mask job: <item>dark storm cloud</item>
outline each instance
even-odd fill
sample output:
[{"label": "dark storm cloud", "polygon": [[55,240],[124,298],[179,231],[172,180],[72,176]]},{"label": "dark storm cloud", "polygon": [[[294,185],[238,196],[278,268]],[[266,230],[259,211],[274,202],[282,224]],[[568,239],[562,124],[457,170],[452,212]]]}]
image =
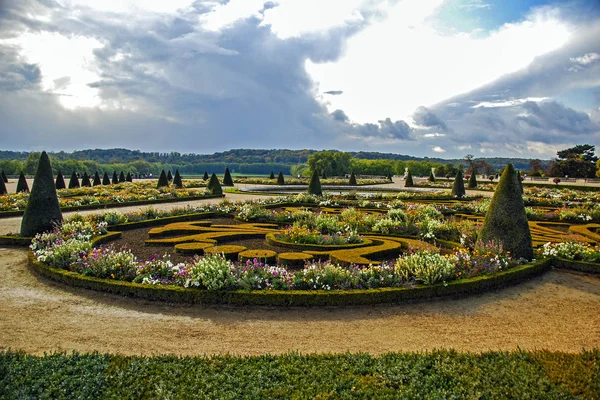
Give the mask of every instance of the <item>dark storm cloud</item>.
[{"label": "dark storm cloud", "polygon": [[578,135],[588,135],[597,132],[600,128],[598,125],[591,121],[588,114],[574,110],[563,105],[553,101],[538,103],[528,101],[521,106],[528,112],[528,115],[517,117],[517,121],[525,124],[530,127],[547,131],[551,133]]},{"label": "dark storm cloud", "polygon": [[331,116],[334,120],[344,122],[348,122],[349,120],[349,118],[343,110],[339,109],[337,109],[331,113]]},{"label": "dark storm cloud", "polygon": [[442,120],[435,114],[423,106],[419,106],[412,116],[416,124],[425,127],[436,127],[444,131],[448,130],[446,123]]}]

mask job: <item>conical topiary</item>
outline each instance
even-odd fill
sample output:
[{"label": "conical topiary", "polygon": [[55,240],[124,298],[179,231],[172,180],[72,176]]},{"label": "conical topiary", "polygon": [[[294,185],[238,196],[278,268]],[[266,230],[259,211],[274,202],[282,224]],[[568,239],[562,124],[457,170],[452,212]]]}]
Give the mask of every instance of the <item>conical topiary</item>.
[{"label": "conical topiary", "polygon": [[357,183],[356,178],[354,172],[352,172],[349,180],[349,185],[357,185]]},{"label": "conical topiary", "polygon": [[523,195],[523,179],[521,175],[520,171],[516,171],[516,174],[519,185],[521,195],[522,193]]},{"label": "conical topiary", "polygon": [[169,182],[173,180],[173,176],[171,172],[171,170],[168,170],[167,174],[167,178]]},{"label": "conical topiary", "polygon": [[207,185],[207,188],[210,193],[214,195],[222,195],[223,191],[218,179],[215,173],[214,172],[211,176],[209,181]]},{"label": "conical topiary", "polygon": [[280,185],[285,185],[285,181],[284,176],[282,172],[283,171],[280,171],[277,178],[277,184]]},{"label": "conical topiary", "polygon": [[3,179],[0,179],[0,195],[4,195],[7,194],[7,189],[5,183]]},{"label": "conical topiary", "polygon": [[413,187],[414,185],[412,174],[410,170],[409,169],[405,180],[405,187]]},{"label": "conical topiary", "polygon": [[435,177],[432,170],[431,169],[428,179],[429,182],[435,182]]},{"label": "conical topiary", "polygon": [[271,171],[269,178],[270,179],[275,179],[275,176],[273,171]]},{"label": "conical topiary", "polygon": [[525,258],[530,261],[533,257],[532,239],[525,210],[524,204],[517,177],[512,164],[508,164],[497,185],[496,189],[489,206],[480,234],[480,238],[484,243],[492,241],[502,244],[504,250],[509,251],[513,259]]},{"label": "conical topiary", "polygon": [[94,175],[93,184],[95,186],[101,185],[101,179],[99,174],[97,170]]},{"label": "conical topiary", "polygon": [[130,172],[128,172],[125,178],[126,181],[128,182],[132,182],[132,176]]},{"label": "conical topiary", "polygon": [[116,172],[117,171],[113,171],[112,182],[112,184],[117,184],[119,183],[118,176]]},{"label": "conical topiary", "polygon": [[223,186],[234,186],[234,185],[230,172],[228,168],[226,168],[226,169],[223,180]]},{"label": "conical topiary", "polygon": [[206,170],[203,176],[203,180],[205,181],[209,179],[209,175],[208,174]]},{"label": "conical topiary", "polygon": [[1,178],[4,183],[8,183],[8,179],[4,171],[5,170],[2,170],[0,176],[1,174]]},{"label": "conical topiary", "polygon": [[126,181],[124,172],[122,171],[121,170],[119,177],[119,183],[125,182]]},{"label": "conical topiary", "polygon": [[66,187],[65,180],[64,182],[64,177],[61,171],[59,169],[57,176],[55,185],[56,189],[65,189]]},{"label": "conical topiary", "polygon": [[477,188],[476,172],[477,171],[473,170],[469,179],[468,183],[468,187],[469,189],[473,189]]},{"label": "conical topiary", "polygon": [[311,179],[308,186],[308,193],[313,195],[320,196],[322,195],[322,190],[320,182],[319,177],[316,170],[314,170]]},{"label": "conical topiary", "polygon": [[78,188],[80,187],[80,183],[76,173],[77,172],[73,171],[68,186],[69,189]]},{"label": "conical topiary", "polygon": [[81,182],[81,186],[84,187],[91,187],[91,183],[88,175],[87,172],[84,172]]},{"label": "conical topiary", "polygon": [[104,185],[110,185],[111,183],[110,179],[107,173],[108,172],[104,172],[102,183]]},{"label": "conical topiary", "polygon": [[393,178],[392,173],[388,173],[387,178],[389,181],[393,181]]},{"label": "conical topiary", "polygon": [[164,170],[162,170],[157,184],[157,188],[166,187],[168,187],[169,184],[167,176]]},{"label": "conical topiary", "polygon": [[32,186],[32,190],[22,219],[20,235],[26,237],[31,237],[38,233],[48,231],[53,229],[55,225],[62,223],[62,216],[58,200],[49,157],[44,150],[40,157]]},{"label": "conical topiary", "polygon": [[322,178],[323,179],[327,179],[327,177],[325,171],[323,171]]},{"label": "conical topiary", "polygon": [[463,175],[461,170],[458,170],[457,175],[456,175],[452,189],[452,196],[459,197],[463,197],[467,194],[466,193],[464,185]]},{"label": "conical topiary", "polygon": [[174,186],[178,188],[183,188],[183,185],[181,177],[178,170],[176,170],[175,175],[173,181]]},{"label": "conical topiary", "polygon": [[16,193],[27,192],[29,192],[29,189],[28,184],[23,171],[22,170],[19,176],[16,188]]}]

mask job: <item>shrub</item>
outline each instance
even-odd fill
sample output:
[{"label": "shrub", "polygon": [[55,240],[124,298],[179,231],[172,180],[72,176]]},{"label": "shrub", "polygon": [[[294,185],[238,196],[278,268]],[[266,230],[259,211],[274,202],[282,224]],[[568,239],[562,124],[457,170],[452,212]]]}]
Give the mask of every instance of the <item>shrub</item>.
[{"label": "shrub", "polygon": [[32,237],[36,234],[46,231],[52,230],[55,225],[62,223],[62,218],[54,181],[50,161],[47,153],[43,151],[40,158],[34,179],[31,192],[22,220],[20,234],[25,237]]},{"label": "shrub", "polygon": [[55,188],[58,189],[65,189],[66,187],[66,186],[62,172],[59,169],[56,179]]},{"label": "shrub", "polygon": [[414,185],[412,174],[410,170],[409,170],[406,177],[405,182],[405,187],[413,187]]},{"label": "shrub", "polygon": [[112,184],[117,184],[119,183],[118,176],[116,172],[117,171],[113,171],[112,180]]},{"label": "shrub", "polygon": [[468,187],[469,189],[473,189],[477,188],[476,172],[477,171],[473,169],[473,170],[470,177],[469,176]]},{"label": "shrub", "polygon": [[274,173],[272,170],[269,177],[269,179],[273,180],[271,179],[275,179]]},{"label": "shrub", "polygon": [[149,260],[137,264],[137,270],[134,282],[138,283],[155,285],[158,284],[175,284],[183,286],[186,283],[189,276],[188,266],[184,263],[175,264],[171,260],[169,256],[166,254],[161,258],[154,256]]},{"label": "shrub", "polygon": [[410,255],[402,256],[395,262],[395,271],[401,278],[404,281],[416,280],[416,281],[427,285],[431,285],[439,282],[452,280],[456,278],[453,258],[443,256],[437,253],[424,251]]},{"label": "shrub", "polygon": [[452,189],[452,196],[460,198],[465,196],[466,194],[465,188],[464,185],[463,175],[461,170],[459,170],[456,175]]},{"label": "shrub", "polygon": [[349,185],[357,185],[356,177],[354,173],[355,172],[352,172],[349,180]]},{"label": "shrub", "polygon": [[432,170],[431,169],[428,179],[429,182],[435,182],[435,177]]},{"label": "shrub", "polygon": [[591,246],[587,244],[576,242],[572,242],[552,243],[548,242],[541,247],[538,252],[541,257],[555,257],[572,260],[578,260],[596,263],[600,262],[600,249]]},{"label": "shrub", "polygon": [[0,195],[4,195],[7,194],[7,189],[5,183],[3,179],[0,179]]},{"label": "shrub", "polygon": [[18,181],[16,188],[16,193],[27,192],[29,192],[29,189],[27,181],[23,172],[22,170],[19,176]]},{"label": "shrub", "polygon": [[101,179],[97,170],[94,175],[93,184],[95,186],[101,185]]},{"label": "shrub", "polygon": [[130,172],[128,172],[125,179],[128,182],[132,182],[132,176]]},{"label": "shrub", "polygon": [[515,258],[524,258],[530,261],[533,257],[532,240],[523,200],[520,189],[519,183],[512,164],[508,164],[498,184],[488,209],[480,235],[482,241],[488,242],[494,241],[502,244],[503,248],[508,251]]},{"label": "shrub", "polygon": [[185,287],[191,287],[204,288],[208,290],[216,290],[223,289],[226,285],[233,264],[221,254],[213,254],[215,255],[206,256],[198,260],[190,267],[189,272],[190,276],[188,280],[185,284]]},{"label": "shrub", "polygon": [[123,171],[121,171],[119,175],[119,183],[125,182],[126,181],[125,176]]},{"label": "shrub", "polygon": [[207,188],[211,194],[216,195],[222,195],[223,191],[218,179],[215,173],[214,172],[211,176],[207,186]]},{"label": "shrub", "polygon": [[270,250],[264,250],[247,250],[243,251],[238,254],[239,260],[241,262],[245,262],[255,260],[259,262],[263,262],[266,264],[275,263],[277,256],[277,252]]},{"label": "shrub", "polygon": [[157,188],[167,187],[169,186],[169,182],[166,174],[164,170],[162,170],[157,184]]},{"label": "shrub", "polygon": [[173,183],[176,188],[183,188],[183,185],[181,177],[177,168],[175,175],[173,179]]},{"label": "shrub", "polygon": [[69,189],[78,188],[80,187],[80,183],[76,173],[74,170],[69,181],[68,187]]},{"label": "shrub", "polygon": [[283,175],[282,171],[280,171],[277,178],[277,184],[280,185],[285,185],[284,175]]},{"label": "shrub", "polygon": [[321,196],[322,195],[322,191],[320,182],[319,177],[316,170],[314,170],[310,182],[308,186],[308,194],[317,196]]},{"label": "shrub", "polygon": [[206,170],[203,176],[203,180],[205,181],[209,179],[209,175],[208,174]]},{"label": "shrub", "polygon": [[170,183],[173,179],[173,176],[170,169],[169,171],[168,169],[167,175],[167,179]]},{"label": "shrub", "polygon": [[105,185],[110,185],[111,183],[110,179],[107,173],[108,172],[104,172],[102,184]]},{"label": "shrub", "polygon": [[91,276],[99,278],[127,281],[132,281],[136,277],[137,265],[136,258],[130,250],[125,250],[117,251],[112,246],[95,248],[90,250],[85,254],[77,259],[71,266],[71,270],[87,276]]},{"label": "shrub", "polygon": [[81,186],[84,187],[90,187],[92,186],[88,175],[85,171],[81,181]]},{"label": "shrub", "polygon": [[0,173],[1,178],[4,183],[8,183],[8,179],[3,169]]},{"label": "shrub", "polygon": [[323,179],[327,179],[327,177],[325,171],[323,171],[322,178]]},{"label": "shrub", "polygon": [[281,253],[277,256],[279,264],[294,267],[298,267],[302,266],[307,262],[313,259],[312,255],[306,253],[294,252],[290,252],[286,253]]},{"label": "shrub", "polygon": [[234,186],[234,185],[230,172],[228,168],[226,168],[223,180],[223,186]]}]

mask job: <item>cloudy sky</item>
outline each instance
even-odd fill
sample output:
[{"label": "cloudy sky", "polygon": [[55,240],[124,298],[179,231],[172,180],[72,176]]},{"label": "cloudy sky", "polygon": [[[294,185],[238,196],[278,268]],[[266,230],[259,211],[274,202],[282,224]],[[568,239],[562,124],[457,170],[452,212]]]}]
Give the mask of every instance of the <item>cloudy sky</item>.
[{"label": "cloudy sky", "polygon": [[576,144],[591,143],[600,148],[600,6],[599,0],[552,1],[523,0],[225,0],[0,0],[0,150],[65,150],[122,147],[146,151],[208,153],[236,148],[301,148],[376,151],[445,158],[463,157],[467,153],[485,157],[506,156],[549,159],[559,150]]}]

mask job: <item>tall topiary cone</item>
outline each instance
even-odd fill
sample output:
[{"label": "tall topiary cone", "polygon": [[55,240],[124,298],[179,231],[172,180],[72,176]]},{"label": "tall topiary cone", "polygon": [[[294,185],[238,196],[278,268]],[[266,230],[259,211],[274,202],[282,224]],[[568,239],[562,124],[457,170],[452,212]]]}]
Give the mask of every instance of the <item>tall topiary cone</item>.
[{"label": "tall topiary cone", "polygon": [[169,182],[173,180],[173,176],[170,169],[169,171],[168,169],[167,178]]},{"label": "tall topiary cone", "polygon": [[16,188],[16,193],[25,192],[29,192],[29,188],[24,174],[23,171],[21,171]]},{"label": "tall topiary cone", "polygon": [[85,171],[81,181],[81,186],[84,187],[91,187],[91,183],[88,175]]},{"label": "tall topiary cone", "polygon": [[125,182],[126,181],[124,172],[122,171],[121,170],[119,177],[119,183]]},{"label": "tall topiary cone", "polygon": [[280,171],[277,178],[277,184],[280,185],[285,185],[284,175],[283,175],[282,171]]},{"label": "tall topiary cone", "polygon": [[230,172],[228,168],[226,168],[226,169],[223,180],[223,186],[234,186],[234,185]]},{"label": "tall topiary cone", "polygon": [[480,233],[480,239],[485,242],[494,241],[502,244],[504,250],[510,251],[512,258],[524,258],[530,261],[533,257],[532,239],[525,210],[525,208],[518,181],[512,164],[508,164],[503,173],[497,186],[486,215],[484,223]]},{"label": "tall topiary cone", "polygon": [[95,186],[101,185],[101,179],[97,170],[94,175],[93,184]]},{"label": "tall topiary cone", "polygon": [[157,184],[157,188],[166,187],[168,187],[169,184],[167,176],[164,170],[162,170]]},{"label": "tall topiary cone", "polygon": [[435,182],[435,177],[432,170],[431,172],[430,170],[430,173],[428,179],[429,182]]},{"label": "tall topiary cone", "polygon": [[175,173],[175,175],[173,181],[174,186],[178,188],[183,188],[183,185],[181,177],[179,173],[178,168]]},{"label": "tall topiary cone", "polygon": [[118,176],[116,172],[117,171],[113,171],[112,182],[112,184],[117,184],[119,183]]},{"label": "tall topiary cone", "polygon": [[462,171],[459,170],[456,175],[452,189],[452,196],[459,197],[464,197],[466,194],[463,177]]},{"label": "tall topiary cone", "polygon": [[54,181],[51,164],[47,154],[44,150],[41,155],[35,175],[30,196],[22,219],[20,235],[26,237],[33,237],[35,234],[47,231],[52,230],[56,224],[62,224],[62,218]]},{"label": "tall topiary cone", "polygon": [[55,185],[56,189],[65,189],[66,187],[65,180],[64,182],[64,177],[61,171],[59,169],[57,176]]},{"label": "tall topiary cone", "polygon": [[80,183],[76,173],[74,170],[69,181],[68,187],[69,189],[78,188],[80,187]]},{"label": "tall topiary cone", "polygon": [[349,180],[349,185],[357,185],[357,183],[356,178],[354,172],[352,172]]},{"label": "tall topiary cone", "polygon": [[216,195],[222,195],[223,191],[218,179],[215,173],[214,172],[211,176],[209,181],[207,185],[207,188],[211,194]]},{"label": "tall topiary cone", "polygon": [[477,171],[473,170],[470,176],[468,183],[468,188],[470,189],[474,189],[477,187],[476,172]]},{"label": "tall topiary cone", "polygon": [[516,171],[516,174],[520,189],[520,193],[523,194],[523,185],[522,181],[523,179],[521,175],[520,171]]},{"label": "tall topiary cone", "polygon": [[316,170],[314,170],[311,179],[308,186],[308,193],[313,195],[320,196],[322,195],[322,190],[320,182],[319,177]]},{"label": "tall topiary cone", "polygon": [[270,179],[275,179],[275,176],[273,171],[271,171],[269,178]]},{"label": "tall topiary cone", "polygon": [[206,170],[203,176],[203,180],[205,181],[209,179],[209,175],[208,174]]},{"label": "tall topiary cone", "polygon": [[325,171],[323,171],[322,178],[323,179],[327,179],[327,177]]},{"label": "tall topiary cone", "polygon": [[414,185],[412,174],[410,170],[409,170],[407,174],[407,176],[405,182],[405,187],[413,187]]},{"label": "tall topiary cone", "polygon": [[0,174],[3,182],[6,183],[8,183],[8,179],[3,169]]},{"label": "tall topiary cone", "polygon": [[107,173],[108,172],[104,172],[102,183],[104,185],[110,185],[111,183],[110,179]]},{"label": "tall topiary cone", "polygon": [[0,179],[0,195],[4,195],[7,194],[7,189],[5,183],[3,179]]},{"label": "tall topiary cone", "polygon": [[126,181],[128,182],[132,182],[132,176],[130,172],[128,172],[125,178]]}]

